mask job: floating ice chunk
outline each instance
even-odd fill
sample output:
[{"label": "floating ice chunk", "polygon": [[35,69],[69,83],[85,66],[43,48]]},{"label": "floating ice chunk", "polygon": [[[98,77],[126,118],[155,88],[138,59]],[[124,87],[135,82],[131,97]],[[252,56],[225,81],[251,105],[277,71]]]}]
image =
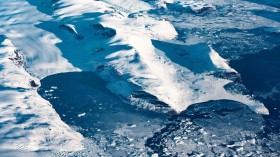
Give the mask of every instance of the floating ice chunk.
[{"label": "floating ice chunk", "polygon": [[151,157],[156,157],[160,156],[156,153],[154,153],[154,155],[153,153]]},{"label": "floating ice chunk", "polygon": [[82,113],[77,115],[79,116],[77,117],[82,117],[86,115],[86,113]]},{"label": "floating ice chunk", "polygon": [[210,57],[214,65],[218,68],[226,70],[229,72],[233,72],[237,73],[236,71],[229,66],[227,60],[226,60],[219,55],[212,47],[211,50],[209,54]]}]

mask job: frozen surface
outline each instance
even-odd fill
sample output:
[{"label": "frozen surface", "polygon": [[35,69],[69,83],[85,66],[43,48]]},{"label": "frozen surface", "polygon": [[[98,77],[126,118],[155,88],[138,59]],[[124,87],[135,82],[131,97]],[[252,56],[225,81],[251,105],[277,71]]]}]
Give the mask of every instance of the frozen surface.
[{"label": "frozen surface", "polygon": [[[280,18],[278,0],[271,2],[264,0],[259,1],[227,0],[127,0],[10,0],[0,2],[0,47],[0,116],[1,152],[11,156],[11,150],[17,149],[17,155],[67,155],[80,156],[107,156],[111,154],[140,156],[145,155],[198,155],[247,155],[251,153],[259,155],[277,155],[277,143],[270,142],[278,136],[275,130],[266,125],[277,125],[277,107],[270,107],[278,102],[279,88],[277,82],[280,76],[270,73],[271,79],[265,78],[261,74],[267,71],[260,67],[259,80],[269,80],[260,82],[259,90],[254,89],[257,83],[249,80],[257,78],[250,70],[244,74],[245,67],[228,65],[232,60],[241,59],[244,54],[255,54],[262,50],[279,49],[280,37],[279,38]],[[208,121],[196,111],[202,106],[211,117]],[[266,132],[266,140],[261,139],[260,132]],[[216,139],[216,134],[225,135],[223,139]],[[184,117],[183,123],[177,121],[177,117]],[[245,122],[248,127],[238,125]],[[198,117],[192,119],[189,113]],[[224,106],[229,112],[224,113]],[[229,135],[228,130],[235,130]],[[212,109],[222,113],[212,112]],[[268,146],[261,146],[266,142]],[[216,151],[210,151],[217,147]]]},{"label": "frozen surface", "polygon": [[21,52],[16,49],[10,40],[3,36],[1,36],[2,41],[0,45],[0,55],[2,68],[0,78],[0,107],[0,125],[1,129],[0,133],[1,137],[0,141],[0,150],[7,150],[20,149],[28,151],[48,150],[71,151],[80,150],[84,148],[81,142],[84,138],[80,134],[74,131],[67,125],[60,120],[60,118],[52,107],[50,103],[42,98],[37,94],[36,87],[39,83],[38,79],[33,77],[28,73],[24,69],[25,60],[22,56]]},{"label": "frozen surface", "polygon": [[[38,91],[41,96],[52,103],[54,108],[66,123],[74,127],[86,137],[92,139],[97,145],[100,150],[106,150],[107,153],[119,156],[139,156],[144,155],[150,151],[144,147],[146,139],[163,126],[163,122],[167,119],[167,115],[157,113],[153,111],[143,110],[124,102],[118,97],[109,91],[106,87],[106,82],[91,72],[70,72],[48,76],[41,81],[42,84]],[[100,152],[100,155],[105,155],[104,153]],[[95,156],[92,152],[89,155]],[[81,152],[77,152],[78,155]]]},{"label": "frozen surface", "polygon": [[[189,59],[200,66],[193,65],[187,68],[171,60],[163,54],[162,50],[153,45],[152,40],[170,41],[178,35],[174,28],[168,21],[155,19],[146,15],[130,14],[121,10],[118,13],[119,5],[113,5],[109,7],[110,3],[104,3],[100,1],[94,1],[86,0],[82,2],[61,0],[53,5],[54,13],[55,17],[59,22],[52,20],[38,24],[38,27],[55,34],[61,41],[57,44],[63,53],[63,56],[71,62],[75,66],[83,70],[95,70],[102,66],[103,68],[98,70],[100,76],[109,82],[108,88],[113,92],[135,103],[136,100],[131,98],[136,87],[157,97],[159,101],[166,103],[177,112],[183,111],[191,104],[213,100],[228,99],[242,102],[250,106],[251,109],[259,113],[268,114],[268,112],[261,103],[253,100],[247,95],[242,95],[225,90],[223,86],[232,81],[214,77],[208,73],[220,71],[235,72],[227,64],[225,60],[218,55],[211,47],[201,49],[206,54],[204,58],[198,56],[196,51],[189,52],[195,56]],[[206,69],[204,73],[198,75],[194,72],[200,68]],[[108,76],[112,68],[117,74],[116,78]],[[65,32],[61,30],[61,25],[68,26]],[[210,69],[203,63],[210,62]],[[69,37],[70,34],[76,34],[74,38]],[[68,47],[71,43],[71,49]],[[80,52],[78,56],[75,54]]]}]

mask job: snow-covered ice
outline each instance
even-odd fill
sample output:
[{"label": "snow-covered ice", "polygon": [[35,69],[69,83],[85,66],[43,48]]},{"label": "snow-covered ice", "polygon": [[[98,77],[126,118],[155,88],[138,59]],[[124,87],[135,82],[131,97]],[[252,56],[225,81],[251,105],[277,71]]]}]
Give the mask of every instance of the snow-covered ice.
[{"label": "snow-covered ice", "polygon": [[[216,48],[223,38],[230,36],[234,42],[239,44],[242,36],[265,45],[276,45],[277,43],[269,43],[262,38],[254,38],[249,31],[257,29],[267,33],[279,34],[280,25],[279,21],[256,14],[257,11],[270,10],[275,17],[279,11],[279,2],[268,3],[268,1],[262,0],[262,4],[252,3],[254,0],[243,1],[239,0],[193,0],[189,1],[179,0],[157,0],[153,1],[135,0],[128,1],[120,0],[11,0],[7,1],[0,1],[0,60],[0,111],[1,129],[0,134],[7,137],[0,141],[4,149],[21,149],[31,151],[44,150],[67,151],[79,151],[85,148],[83,136],[72,128],[62,122],[50,103],[39,96],[36,91],[41,79],[58,73],[84,71],[90,71],[95,73],[106,82],[107,88],[125,102],[143,109],[155,110],[160,104],[178,114],[185,111],[192,105],[217,100],[229,100],[245,104],[254,112],[266,115],[270,113],[261,101],[256,100],[254,96],[237,90],[229,90],[226,85],[237,83],[229,78],[216,75],[232,75],[239,77],[238,72],[229,65],[229,59],[240,56],[223,54]],[[80,119],[87,117],[88,113],[82,112],[75,116]],[[227,50],[243,46],[232,44],[227,46]],[[56,89],[55,87],[44,93],[50,96]],[[252,48],[261,49],[263,45],[251,44]],[[228,32],[234,32],[232,37]]]},{"label": "snow-covered ice", "polygon": [[0,133],[1,137],[0,151],[6,150],[21,149],[28,151],[48,150],[69,151],[75,151],[83,149],[82,141],[83,139],[82,135],[76,132],[67,125],[61,121],[60,117],[57,114],[50,103],[39,96],[35,88],[31,86],[30,82],[34,81],[39,84],[38,78],[32,76],[24,69],[24,65],[18,65],[13,62],[12,59],[18,56],[14,53],[17,49],[12,43],[12,41],[4,36],[0,36],[3,40],[0,45],[0,64],[3,66],[0,75],[0,107],[1,105],[0,112],[1,129]]}]

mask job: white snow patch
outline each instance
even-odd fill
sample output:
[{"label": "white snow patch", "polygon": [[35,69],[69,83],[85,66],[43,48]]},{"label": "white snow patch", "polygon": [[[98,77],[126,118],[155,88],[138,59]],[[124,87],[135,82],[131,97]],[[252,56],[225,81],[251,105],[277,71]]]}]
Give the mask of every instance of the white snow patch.
[{"label": "white snow patch", "polygon": [[147,3],[140,0],[128,0],[130,1],[124,0],[103,0],[101,1],[105,2],[114,7],[118,10],[121,10],[129,13],[132,12],[137,12],[145,10],[147,10],[151,9],[151,6]]},{"label": "white snow patch", "polygon": [[0,147],[7,150],[16,149],[20,149],[30,151],[47,150],[70,151],[77,151],[83,149],[82,141],[83,139],[82,135],[72,130],[69,126],[62,122],[60,118],[52,107],[50,103],[40,97],[35,89],[29,85],[29,81],[32,80],[39,83],[38,79],[31,76],[25,71],[24,67],[15,65],[9,58],[16,57],[14,50],[16,49],[9,39],[5,39],[1,44],[0,51],[0,65],[3,66],[0,75],[0,119],[1,125],[0,136],[2,137]]},{"label": "white snow patch", "polygon": [[228,61],[223,58],[212,48],[211,49],[211,50],[209,54],[210,57],[214,65],[216,65],[217,68],[223,69],[228,71],[229,72],[233,72],[237,73],[237,71],[233,69],[228,65]]},{"label": "white snow patch", "polygon": [[[37,11],[36,8],[30,5],[24,0],[12,0],[8,1],[1,1],[0,10],[6,10],[1,13],[0,20],[6,22],[2,22],[0,29],[0,34],[6,35],[13,43],[21,51],[28,61],[26,67],[30,73],[35,76],[42,78],[49,75],[56,73],[70,71],[78,71],[79,69],[73,67],[66,59],[62,57],[60,50],[54,45],[61,41],[52,34],[36,27],[37,23],[38,25],[42,19],[47,20],[51,20],[50,16],[43,14]],[[10,20],[10,22],[7,21]]]}]

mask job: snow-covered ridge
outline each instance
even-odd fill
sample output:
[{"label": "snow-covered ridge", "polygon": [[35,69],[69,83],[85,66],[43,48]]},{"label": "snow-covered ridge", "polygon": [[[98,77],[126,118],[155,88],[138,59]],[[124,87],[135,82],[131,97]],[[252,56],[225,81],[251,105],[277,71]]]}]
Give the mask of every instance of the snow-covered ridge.
[{"label": "snow-covered ridge", "polygon": [[5,149],[9,150],[14,149],[21,149],[29,151],[46,150],[75,151],[83,149],[83,146],[81,142],[83,138],[80,134],[74,131],[68,126],[62,122],[60,118],[56,113],[49,102],[40,97],[35,88],[39,85],[39,80],[31,76],[24,68],[23,62],[25,62],[24,58],[19,50],[14,46],[10,40],[3,36],[0,36],[1,43],[0,44],[0,64],[2,67],[0,74],[0,115],[1,129],[0,133],[1,137],[0,150]]},{"label": "snow-covered ridge", "polygon": [[[10,1],[1,1],[0,9],[6,11],[1,11],[1,15],[0,18],[2,22],[0,29],[0,34],[4,34],[8,38],[13,41],[17,48],[21,50],[27,61],[26,66],[29,72],[34,76],[41,78],[56,73],[70,71],[74,71],[78,70],[71,65],[66,59],[61,56],[61,53],[58,48],[53,46],[60,41],[52,34],[43,30],[36,28],[36,24],[40,23],[40,20],[51,20],[52,18],[48,15],[39,12],[35,7],[30,5],[27,1],[23,0],[12,0]],[[40,5],[45,3],[39,3]]]},{"label": "snow-covered ridge", "polygon": [[[95,69],[99,65],[106,65],[114,68],[119,74],[122,83],[113,81],[113,79],[108,78],[108,74],[99,74],[110,83],[108,88],[113,92],[127,98],[129,98],[133,89],[127,84],[132,83],[140,87],[145,91],[155,96],[161,101],[169,105],[178,112],[185,110],[191,104],[214,100],[227,99],[241,102],[246,104],[253,110],[259,113],[267,114],[268,112],[262,104],[251,99],[250,97],[232,93],[225,90],[223,86],[232,81],[224,79],[219,79],[207,74],[207,70],[201,74],[195,74],[191,69],[195,67],[185,67],[169,59],[164,53],[171,53],[172,49],[167,50],[168,52],[159,51],[151,41],[153,39],[163,41],[170,41],[176,37],[177,33],[174,28],[168,21],[155,19],[143,14],[130,16],[116,5],[112,6],[107,2],[84,0],[83,2],[60,0],[55,9],[54,13],[60,21],[66,21],[73,26],[78,33],[84,37],[83,41],[72,46],[79,47],[79,51],[83,52],[81,55],[92,57],[80,57],[84,59],[79,61],[73,60],[78,68],[85,70]],[[193,58],[188,62],[198,62],[197,66],[207,69],[208,65],[204,65],[204,62],[211,61],[209,65],[215,67],[212,72],[223,70],[231,72],[236,72],[229,67],[224,59],[222,58],[211,48],[206,49],[198,46],[196,50],[188,52],[195,55],[197,50],[204,49],[206,56],[202,58],[198,56]],[[116,31],[116,35],[101,39],[87,32],[95,32],[88,26],[98,23],[105,27],[111,28]],[[75,43],[66,39],[65,36],[59,38],[63,41],[67,41],[67,43]],[[92,50],[102,49],[102,53],[92,53]],[[54,28],[54,31],[58,36],[60,31]],[[90,66],[83,63],[95,63]],[[47,26],[42,26],[41,29],[47,29]],[[93,15],[82,17],[79,15],[87,15]],[[114,49],[117,45],[120,49]],[[68,51],[67,48],[61,51]],[[99,15],[94,15],[97,11]],[[62,45],[66,43],[62,42]],[[98,48],[96,43],[98,42]]]}]

